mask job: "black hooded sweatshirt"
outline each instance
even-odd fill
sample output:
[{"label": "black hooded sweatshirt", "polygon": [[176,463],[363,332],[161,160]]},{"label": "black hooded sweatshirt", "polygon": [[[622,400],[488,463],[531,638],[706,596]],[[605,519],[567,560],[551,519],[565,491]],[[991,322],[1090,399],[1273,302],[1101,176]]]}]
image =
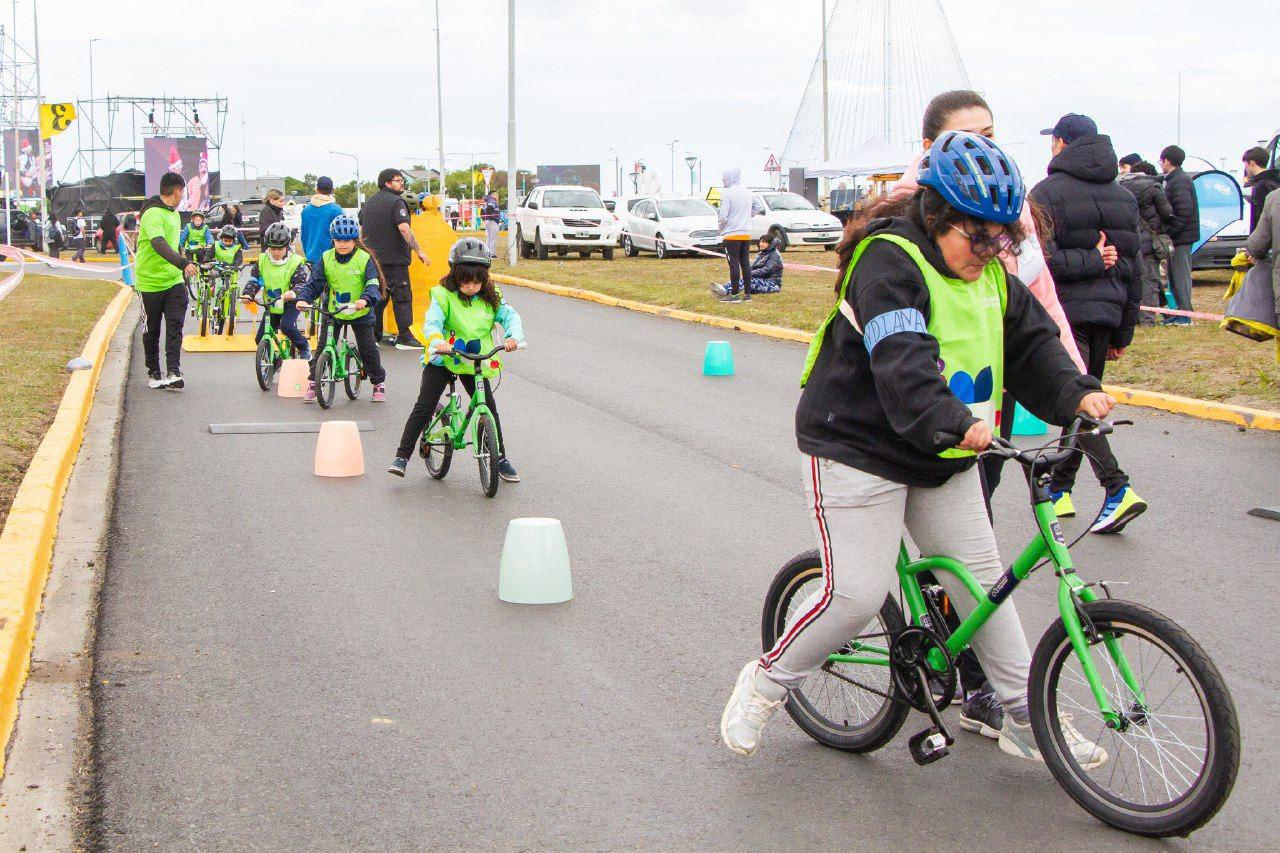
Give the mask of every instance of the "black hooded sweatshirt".
[{"label": "black hooded sweatshirt", "polygon": [[[1055,282],[1060,302],[1072,327],[1091,325],[1112,329],[1111,346],[1126,347],[1132,341],[1134,327],[1137,323],[1142,291],[1138,203],[1133,195],[1116,181],[1118,170],[1114,147],[1106,135],[1089,135],[1071,142],[1049,162],[1049,176],[1034,187],[1030,196],[1051,219],[1053,236],[1044,245],[1047,263]],[[1101,233],[1105,233],[1108,244],[1118,249],[1118,263],[1107,269],[1096,247]]]},{"label": "black hooded sweatshirt", "polygon": [[1267,196],[1273,191],[1280,187],[1280,174],[1274,169],[1268,168],[1245,180],[1246,187],[1250,188],[1250,232],[1256,228]]},{"label": "black hooded sweatshirt", "polygon": [[[902,331],[880,339],[869,353],[862,336],[843,315],[836,317],[825,337],[796,412],[797,441],[802,452],[837,462],[909,486],[936,487],[973,465],[975,457],[941,458],[933,439],[937,430],[962,436],[977,419],[949,388],[938,366],[940,348],[937,339],[924,332]],[[1058,327],[1024,284],[1009,274],[1004,321],[1004,386],[1029,410],[1045,421],[1065,426],[1073,418],[1082,397],[1101,387],[1095,378],[1080,373],[1060,343]],[[876,317],[906,309],[920,311],[927,325],[930,317],[929,291],[918,266],[900,247],[879,239],[866,247],[851,276],[846,298],[863,328]],[[872,232],[901,235],[919,247],[926,260],[943,275],[954,278],[935,243],[916,224],[906,219],[896,218],[873,221]]]}]

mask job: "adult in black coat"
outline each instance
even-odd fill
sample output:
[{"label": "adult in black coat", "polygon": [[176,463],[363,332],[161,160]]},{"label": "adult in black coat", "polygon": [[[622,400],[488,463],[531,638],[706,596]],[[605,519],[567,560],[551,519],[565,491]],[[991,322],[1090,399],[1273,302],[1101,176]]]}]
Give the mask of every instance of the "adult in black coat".
[{"label": "adult in black coat", "polygon": [[108,209],[99,220],[99,226],[101,230],[100,251],[104,254],[113,254],[116,250],[116,230],[119,225],[119,221],[116,215],[112,210]]},{"label": "adult in black coat", "polygon": [[273,188],[266,193],[259,217],[258,235],[260,242],[268,227],[276,222],[283,221],[284,215],[284,197],[281,191]]},{"label": "adult in black coat", "polygon": [[[1174,245],[1174,253],[1169,266],[1170,285],[1179,310],[1192,311],[1191,247],[1199,239],[1200,219],[1197,200],[1191,178],[1181,167],[1185,160],[1185,152],[1177,145],[1166,146],[1161,153],[1160,167],[1165,176],[1165,191],[1174,213],[1174,218],[1167,230]],[[1180,322],[1190,324],[1189,318],[1181,318]]]},{"label": "adult in black coat", "polygon": [[1266,198],[1271,192],[1280,187],[1280,172],[1268,167],[1269,157],[1266,149],[1256,146],[1245,151],[1242,159],[1245,178],[1244,184],[1250,191],[1250,232],[1256,229]]},{"label": "adult in black coat", "polygon": [[[1141,258],[1143,284],[1141,305],[1162,308],[1161,296],[1163,288],[1160,272],[1160,260],[1169,258],[1156,255],[1154,240],[1157,235],[1166,235],[1166,230],[1173,217],[1172,209],[1154,166],[1143,161],[1132,164],[1130,173],[1120,175],[1120,185],[1134,194],[1139,206]],[[1152,326],[1156,324],[1154,316],[1148,312],[1142,312],[1138,322],[1143,326]]]},{"label": "adult in black coat", "polygon": [[[1117,182],[1117,158],[1109,136],[1098,134],[1096,124],[1086,116],[1069,114],[1051,129],[1053,157],[1048,168],[1049,176],[1032,189],[1031,198],[1052,221],[1052,238],[1045,242],[1045,254],[1065,312],[1089,374],[1101,380],[1107,360],[1118,358],[1133,339],[1142,289],[1137,199]],[[1120,467],[1104,436],[1091,436],[1080,440],[1080,446],[1089,453],[1095,474],[1110,496],[1092,531],[1116,532],[1147,507],[1129,487],[1129,478]],[[1071,492],[1081,459],[1078,454],[1054,470],[1051,487],[1058,502]],[[1059,504],[1065,510],[1069,500]]]}]

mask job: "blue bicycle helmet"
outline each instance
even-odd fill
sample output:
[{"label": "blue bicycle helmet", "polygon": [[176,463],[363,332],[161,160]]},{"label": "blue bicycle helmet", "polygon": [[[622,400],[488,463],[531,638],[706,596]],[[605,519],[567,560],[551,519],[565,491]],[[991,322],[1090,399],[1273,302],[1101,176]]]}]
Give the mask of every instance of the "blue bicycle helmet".
[{"label": "blue bicycle helmet", "polygon": [[958,131],[948,131],[939,135],[921,162],[917,183],[934,188],[951,207],[973,218],[1003,224],[1013,223],[1020,217],[1025,195],[1025,186],[1017,165],[991,140],[974,133]]},{"label": "blue bicycle helmet", "polygon": [[350,215],[343,214],[336,217],[329,226],[329,233],[331,238],[337,240],[354,240],[360,237],[360,226],[358,221]]}]

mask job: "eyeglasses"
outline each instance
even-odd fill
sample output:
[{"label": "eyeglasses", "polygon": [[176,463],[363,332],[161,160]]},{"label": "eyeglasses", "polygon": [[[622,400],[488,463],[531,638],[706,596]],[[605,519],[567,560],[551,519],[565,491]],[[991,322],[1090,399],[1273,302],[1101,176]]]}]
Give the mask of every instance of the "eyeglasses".
[{"label": "eyeglasses", "polygon": [[992,258],[1004,253],[1013,248],[1014,242],[1008,234],[1002,232],[994,236],[974,236],[965,229],[953,224],[951,228],[965,237],[969,243],[972,253],[976,256],[982,258]]}]

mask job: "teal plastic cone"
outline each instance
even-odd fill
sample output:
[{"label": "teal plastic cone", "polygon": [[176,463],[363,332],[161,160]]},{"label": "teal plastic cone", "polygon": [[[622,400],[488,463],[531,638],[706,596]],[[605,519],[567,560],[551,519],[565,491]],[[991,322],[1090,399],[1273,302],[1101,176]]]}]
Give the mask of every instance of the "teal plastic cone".
[{"label": "teal plastic cone", "polygon": [[572,598],[571,570],[563,528],[559,520],[547,518],[520,518],[510,521],[506,535],[500,565],[498,592],[501,601],[520,604],[548,604],[565,602]]},{"label": "teal plastic cone", "polygon": [[1035,436],[1046,435],[1048,431],[1046,423],[1037,418],[1019,404],[1015,404],[1015,412],[1012,432],[1013,436]]},{"label": "teal plastic cone", "polygon": [[732,348],[728,341],[708,341],[704,357],[703,376],[734,376],[734,362]]}]

